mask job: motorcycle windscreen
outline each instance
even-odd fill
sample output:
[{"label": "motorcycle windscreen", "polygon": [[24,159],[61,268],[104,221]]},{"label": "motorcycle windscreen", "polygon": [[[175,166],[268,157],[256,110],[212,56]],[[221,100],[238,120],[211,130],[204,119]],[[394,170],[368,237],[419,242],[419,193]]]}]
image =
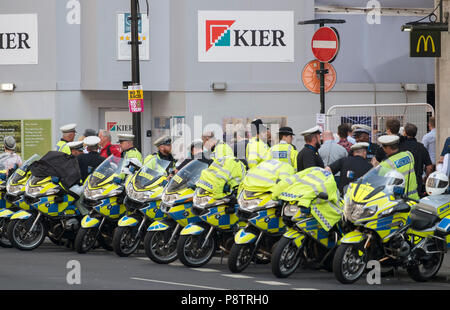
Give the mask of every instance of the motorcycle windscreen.
[{"label": "motorcycle windscreen", "polygon": [[373,190],[364,198],[367,199],[381,192],[388,194],[393,194],[394,185],[395,186],[401,185],[405,186],[405,179],[403,175],[399,172],[394,169],[379,165],[371,169],[356,182],[359,186],[362,184],[369,185]]},{"label": "motorcycle windscreen", "polygon": [[28,171],[32,163],[40,159],[40,155],[36,154],[32,156],[27,160],[17,169],[14,172],[8,179],[8,183],[12,184],[16,184],[23,179],[26,174]]},{"label": "motorcycle windscreen", "polygon": [[209,166],[208,164],[202,161],[198,160],[194,160],[180,170],[169,182],[166,189],[166,193],[175,193],[181,190],[186,188],[190,188],[195,189],[195,185],[201,176],[201,172]]},{"label": "motorcycle windscreen", "polygon": [[134,183],[138,189],[144,189],[150,186],[151,184],[160,179],[161,176],[167,175],[166,170],[172,162],[165,160],[161,159],[155,156],[144,165],[139,171],[136,175]]},{"label": "motorcycle windscreen", "polygon": [[100,164],[95,170],[92,174],[89,179],[89,186],[93,188],[98,187],[102,183],[109,179],[112,175],[119,175],[122,171],[125,160],[122,158],[111,155]]}]

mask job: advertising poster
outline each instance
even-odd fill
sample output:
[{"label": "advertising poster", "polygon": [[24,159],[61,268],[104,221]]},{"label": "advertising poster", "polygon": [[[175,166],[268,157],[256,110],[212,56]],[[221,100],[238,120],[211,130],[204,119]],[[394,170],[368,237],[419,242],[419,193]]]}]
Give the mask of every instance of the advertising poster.
[{"label": "advertising poster", "polygon": [[[118,13],[117,16],[117,56],[118,60],[131,60],[131,45],[127,43],[131,40],[131,23],[129,19],[131,13]],[[149,20],[147,14],[141,13],[140,16],[141,18],[138,25],[139,39],[142,43],[139,48],[139,56],[140,60],[150,60],[149,53]]]},{"label": "advertising poster", "polygon": [[118,144],[118,139],[117,134],[133,134],[132,118],[132,114],[127,111],[105,111],[105,128],[110,132],[112,141],[111,139],[112,144]]}]

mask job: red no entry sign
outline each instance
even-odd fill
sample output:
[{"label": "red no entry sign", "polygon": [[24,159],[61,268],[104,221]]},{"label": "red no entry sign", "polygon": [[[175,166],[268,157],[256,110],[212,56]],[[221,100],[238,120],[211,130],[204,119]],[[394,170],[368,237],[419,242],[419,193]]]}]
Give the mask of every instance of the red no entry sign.
[{"label": "red no entry sign", "polygon": [[312,51],[317,60],[325,63],[332,62],[336,56],[339,50],[339,36],[337,30],[333,28],[329,27],[320,27],[315,33],[311,41]]}]

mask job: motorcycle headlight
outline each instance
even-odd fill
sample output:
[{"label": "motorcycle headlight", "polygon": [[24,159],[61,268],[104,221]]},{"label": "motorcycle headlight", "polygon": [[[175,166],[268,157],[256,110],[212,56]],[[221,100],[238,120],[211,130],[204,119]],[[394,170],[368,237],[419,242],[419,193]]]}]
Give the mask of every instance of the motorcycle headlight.
[{"label": "motorcycle headlight", "polygon": [[9,182],[6,187],[7,192],[12,195],[18,195],[22,190],[23,186],[21,185],[11,185]]},{"label": "motorcycle headlight", "polygon": [[37,196],[42,195],[48,196],[53,195],[59,192],[61,188],[57,187],[49,189],[43,193],[41,195],[41,191],[45,188],[41,186],[30,187],[27,183],[25,191],[27,195],[31,196],[36,198]]},{"label": "motorcycle headlight", "polygon": [[85,197],[91,200],[97,200],[101,199],[118,195],[122,192],[122,189],[120,187],[116,189],[111,191],[106,195],[103,194],[104,190],[105,189],[99,188],[101,189],[94,189],[92,190],[88,188],[88,186],[87,185],[84,189],[84,193]]},{"label": "motorcycle headlight", "polygon": [[376,213],[378,209],[377,206],[373,205],[374,206],[369,206],[361,208],[363,209],[363,210],[359,218],[360,219],[362,219],[367,218],[372,216]]},{"label": "motorcycle headlight", "polygon": [[131,182],[130,182],[127,187],[126,190],[128,197],[136,201],[141,202],[145,202],[151,199],[151,195],[152,196],[154,192],[150,191],[136,191],[133,186]]},{"label": "motorcycle headlight", "polygon": [[164,193],[162,196],[162,202],[167,205],[172,205],[179,199],[180,195],[178,194],[170,194]]},{"label": "motorcycle headlight", "polygon": [[299,207],[296,205],[288,205],[284,207],[283,211],[283,215],[288,217],[292,217],[296,215],[299,210]]},{"label": "motorcycle headlight", "polygon": [[372,216],[377,212],[378,208],[374,206],[365,207],[365,205],[356,203],[347,196],[346,195],[344,202],[345,205],[344,210],[344,215],[346,219],[352,222]]},{"label": "motorcycle headlight", "polygon": [[201,208],[205,208],[208,204],[211,199],[212,198],[208,196],[200,197],[196,196],[198,195],[194,195],[193,203],[195,207]]}]

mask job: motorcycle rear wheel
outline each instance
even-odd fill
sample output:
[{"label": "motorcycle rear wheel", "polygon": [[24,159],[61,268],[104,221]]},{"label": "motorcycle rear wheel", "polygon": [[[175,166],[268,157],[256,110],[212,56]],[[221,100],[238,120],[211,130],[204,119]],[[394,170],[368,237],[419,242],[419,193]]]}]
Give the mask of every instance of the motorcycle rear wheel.
[{"label": "motorcycle rear wheel", "polygon": [[40,246],[44,240],[46,236],[46,228],[43,222],[40,220],[36,223],[33,232],[29,232],[29,228],[36,219],[33,217],[23,220],[12,220],[8,225],[7,232],[7,236],[12,245],[18,249],[26,251],[30,251]]},{"label": "motorcycle rear wheel", "polygon": [[217,247],[217,243],[215,238],[213,236],[209,237],[204,247],[201,249],[204,239],[202,235],[182,235],[177,242],[177,252],[179,260],[187,267],[200,267],[208,263],[213,256]]},{"label": "motorcycle rear wheel", "polygon": [[295,271],[302,262],[303,258],[301,251],[299,251],[293,240],[288,238],[283,237],[279,241],[273,253],[271,258],[272,266],[272,273],[278,278],[286,278],[295,272]]},{"label": "motorcycle rear wheel", "polygon": [[174,262],[178,258],[177,253],[177,238],[174,239],[170,245],[167,244],[170,239],[171,234],[173,233],[173,228],[165,231],[148,231],[144,239],[144,247],[146,255],[154,262],[160,264],[168,264]]},{"label": "motorcycle rear wheel", "polygon": [[357,281],[361,277],[365,270],[366,266],[366,262],[363,256],[365,255],[360,255],[360,251],[355,245],[351,244],[341,244],[337,249],[333,261],[333,269],[336,279],[340,282],[344,284],[351,284]]},{"label": "motorcycle rear wheel", "polygon": [[[407,271],[410,277],[414,280],[418,282],[425,282],[433,278],[437,274],[441,267],[444,257],[444,252],[439,252],[441,253],[427,254],[423,258],[419,258],[420,264],[414,265],[407,267]],[[431,251],[438,251],[436,247],[433,244]],[[444,248],[446,247],[446,244],[443,244]]]},{"label": "motorcycle rear wheel", "polygon": [[137,231],[137,227],[117,227],[114,232],[113,239],[113,247],[114,251],[118,256],[123,257],[127,257],[135,252],[139,245],[141,240],[140,236],[133,238]]}]

